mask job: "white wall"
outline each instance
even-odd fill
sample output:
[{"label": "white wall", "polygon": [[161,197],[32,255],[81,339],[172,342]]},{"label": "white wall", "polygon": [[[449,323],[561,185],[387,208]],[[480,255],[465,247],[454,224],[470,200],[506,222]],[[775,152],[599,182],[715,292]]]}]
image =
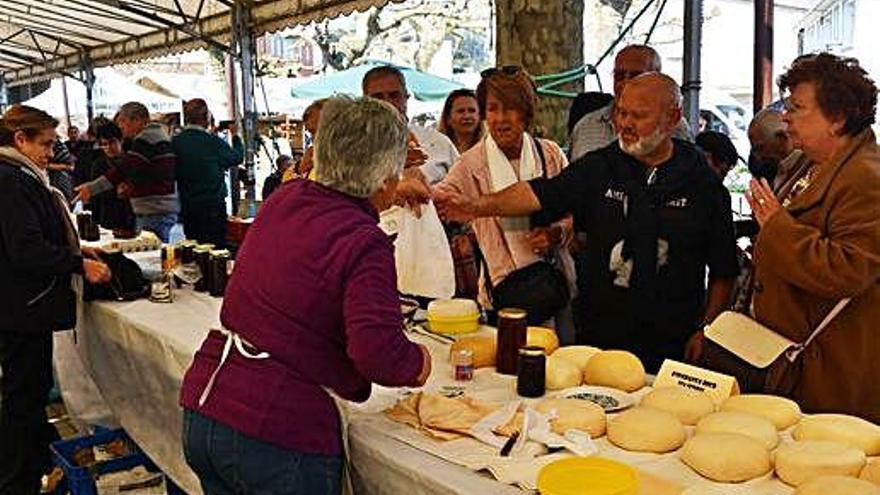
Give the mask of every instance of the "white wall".
[{"label": "white wall", "polygon": [[[704,0],[704,14],[701,75],[704,87],[711,86],[731,94],[750,106],[753,78],[754,8],[752,0]],[[816,0],[777,0],[774,16],[774,80],[797,55],[797,24]],[[684,5],[682,0],[669,0],[657,28],[652,37],[651,43],[663,56],[664,71],[681,82],[683,49],[683,29]],[[614,38],[614,32],[609,27],[615,17],[608,8],[599,8],[594,5],[588,9],[585,21],[586,59],[592,63]],[[630,38],[630,42],[642,42],[656,14],[653,6],[636,25],[634,31],[636,35]],[[610,89],[611,58],[599,68],[606,91]],[[880,7],[877,0],[862,0]],[[587,79],[588,87],[595,87],[594,81]],[[637,7],[644,4],[637,1]]]}]

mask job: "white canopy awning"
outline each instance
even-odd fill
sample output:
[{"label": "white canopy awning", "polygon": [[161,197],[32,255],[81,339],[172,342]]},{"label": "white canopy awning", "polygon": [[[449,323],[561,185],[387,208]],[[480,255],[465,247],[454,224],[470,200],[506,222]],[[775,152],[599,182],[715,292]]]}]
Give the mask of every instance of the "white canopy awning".
[{"label": "white canopy awning", "polygon": [[211,46],[219,48],[229,44],[232,26],[231,13],[233,3],[249,5],[254,33],[258,35],[298,24],[349,13],[390,2],[388,0],[0,0],[0,70],[8,84],[14,85],[54,76],[60,73],[76,73],[88,60],[95,67],[156,57]]}]

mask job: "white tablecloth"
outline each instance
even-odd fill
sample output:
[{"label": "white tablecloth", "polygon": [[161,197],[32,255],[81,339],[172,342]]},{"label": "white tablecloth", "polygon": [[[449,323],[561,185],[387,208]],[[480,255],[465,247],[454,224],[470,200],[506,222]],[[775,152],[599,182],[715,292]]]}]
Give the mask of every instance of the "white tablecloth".
[{"label": "white tablecloth", "polygon": [[[201,493],[197,479],[185,463],[181,442],[181,409],[177,403],[182,377],[209,329],[219,325],[220,299],[187,290],[176,290],[173,304],[160,304],[142,300],[131,302],[93,302],[85,305],[78,326],[76,351],[108,407],[119,423],[144,450],[173,480],[190,493]],[[484,473],[477,473],[429,454],[400,440],[408,435],[403,426],[394,424],[378,413],[400,398],[400,390],[374,387],[373,397],[365,404],[351,405],[349,435],[354,484],[358,494],[507,494],[522,493],[519,489],[497,482]],[[475,380],[466,385],[468,393],[485,401],[506,401],[515,397],[514,379],[495,374],[489,368],[477,371]],[[646,470],[691,485],[701,479],[683,465],[673,456],[643,455],[635,464]],[[434,358],[434,371],[425,389],[434,390],[450,382],[451,369],[446,361],[448,346],[412,333],[412,339],[428,345]],[[791,492],[774,479],[753,487],[724,493],[773,495]],[[66,391],[65,396],[89,394],[88,387]],[[623,451],[611,447],[602,454],[614,457]],[[78,370],[66,366],[59,370],[59,375]],[[88,403],[101,399],[93,397],[78,398]]]},{"label": "white tablecloth", "polygon": [[[185,463],[181,442],[182,409],[177,404],[182,377],[209,329],[219,325],[220,299],[187,290],[176,290],[173,304],[161,304],[143,300],[131,302],[94,302],[85,304],[78,326],[75,348],[104,401],[119,423],[144,450],[173,480],[190,493],[201,493],[197,479]],[[395,392],[379,390],[374,400],[352,411],[350,428],[351,452],[358,493],[377,494],[406,493],[445,494],[522,493],[517,489],[500,484],[486,475],[477,474],[406,445],[385,434],[366,419],[376,411],[393,402]],[[81,382],[61,379],[61,383],[65,398],[73,396],[76,403],[100,401]],[[81,372],[78,364],[67,362],[56,362],[59,376]],[[435,366],[440,369],[445,362],[441,345],[426,338],[415,338],[436,347]]]}]

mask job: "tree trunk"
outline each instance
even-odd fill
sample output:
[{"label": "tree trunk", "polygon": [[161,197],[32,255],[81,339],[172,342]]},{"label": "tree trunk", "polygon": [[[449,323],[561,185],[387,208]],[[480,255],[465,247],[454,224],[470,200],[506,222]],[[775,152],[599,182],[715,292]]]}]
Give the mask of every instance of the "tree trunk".
[{"label": "tree trunk", "polygon": [[[583,65],[583,14],[584,9],[583,0],[496,0],[496,29],[497,35],[496,64],[501,65],[521,65],[533,76],[562,72]],[[571,100],[557,97],[540,96],[535,125],[535,133],[564,144],[569,139],[566,124]],[[583,91],[583,79],[554,89],[578,92]]]}]

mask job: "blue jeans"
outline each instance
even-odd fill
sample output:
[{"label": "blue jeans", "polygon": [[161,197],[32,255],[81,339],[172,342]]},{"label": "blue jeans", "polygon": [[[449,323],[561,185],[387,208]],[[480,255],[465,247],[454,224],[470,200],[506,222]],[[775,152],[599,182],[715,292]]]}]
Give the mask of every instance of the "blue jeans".
[{"label": "blue jeans", "polygon": [[229,427],[190,410],[185,410],[183,435],[184,451],[187,462],[199,478],[205,495],[341,495],[343,458],[336,456],[297,453],[244,435]]},{"label": "blue jeans", "polygon": [[155,233],[163,243],[169,243],[171,231],[177,223],[177,214],[174,213],[147,215],[136,215],[136,223],[138,230],[146,230]]}]

